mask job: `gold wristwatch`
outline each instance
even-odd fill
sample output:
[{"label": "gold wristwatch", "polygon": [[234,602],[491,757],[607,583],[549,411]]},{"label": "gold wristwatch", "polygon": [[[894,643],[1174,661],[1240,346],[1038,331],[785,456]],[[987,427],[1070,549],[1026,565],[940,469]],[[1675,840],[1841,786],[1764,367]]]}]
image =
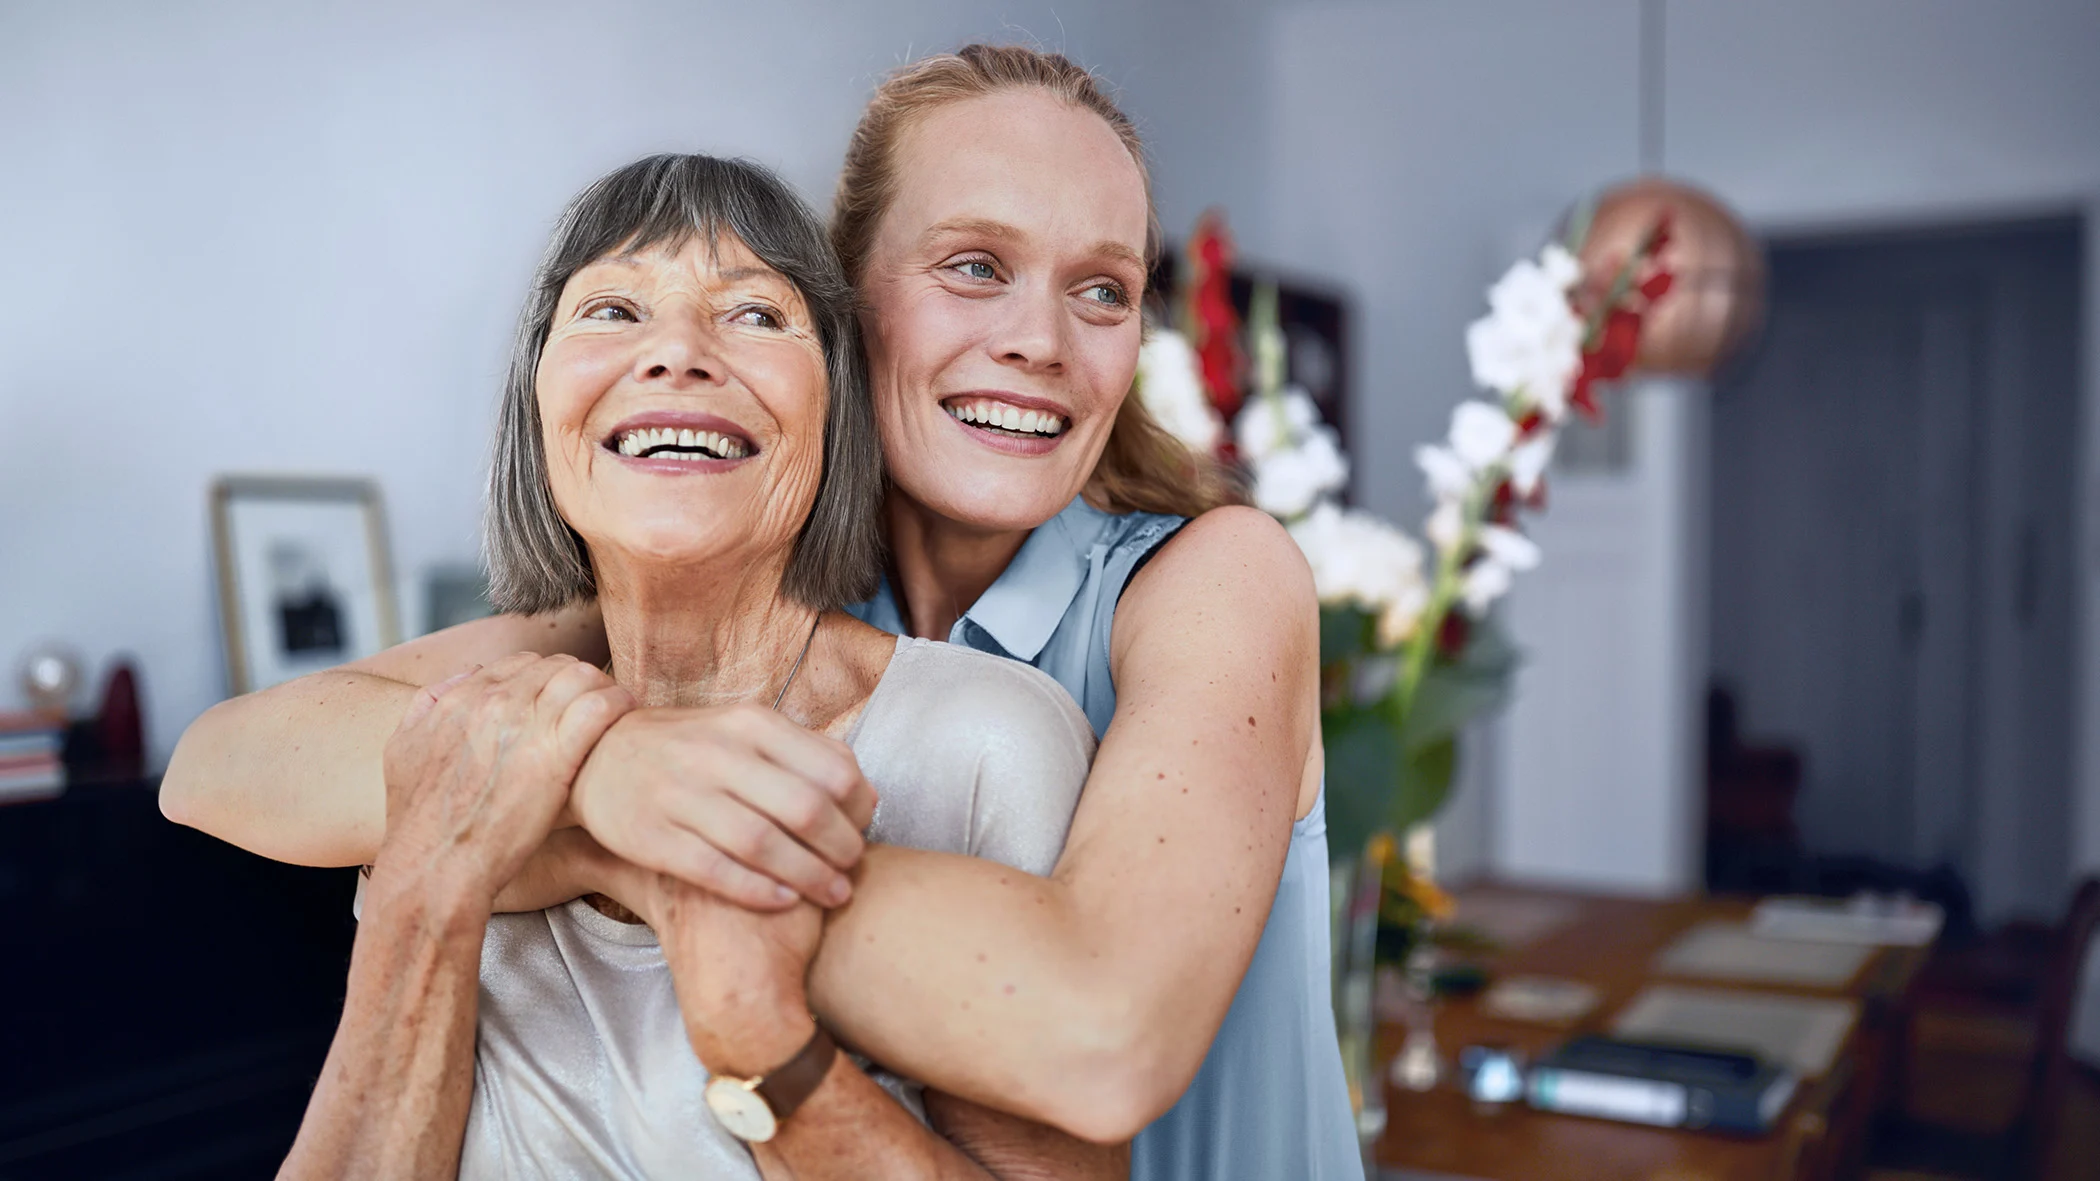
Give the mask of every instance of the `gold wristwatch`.
[{"label": "gold wristwatch", "polygon": [[714,1118],[731,1134],[746,1142],[769,1142],[777,1133],[780,1123],[796,1110],[821,1083],[838,1051],[835,1042],[819,1024],[810,1040],[787,1062],[764,1075],[743,1079],[719,1075],[710,1080],[703,1095]]}]

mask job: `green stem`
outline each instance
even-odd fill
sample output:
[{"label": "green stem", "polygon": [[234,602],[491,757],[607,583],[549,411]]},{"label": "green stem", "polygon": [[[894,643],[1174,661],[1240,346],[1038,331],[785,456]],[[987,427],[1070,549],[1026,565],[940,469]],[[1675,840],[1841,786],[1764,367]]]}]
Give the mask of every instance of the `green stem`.
[{"label": "green stem", "polygon": [[1456,544],[1441,552],[1429,602],[1409,639],[1394,701],[1395,721],[1404,723],[1433,658],[1444,621],[1456,604],[1462,588],[1462,559],[1470,552],[1485,514],[1487,501],[1504,476],[1499,465],[1488,470],[1462,504],[1460,534]]}]

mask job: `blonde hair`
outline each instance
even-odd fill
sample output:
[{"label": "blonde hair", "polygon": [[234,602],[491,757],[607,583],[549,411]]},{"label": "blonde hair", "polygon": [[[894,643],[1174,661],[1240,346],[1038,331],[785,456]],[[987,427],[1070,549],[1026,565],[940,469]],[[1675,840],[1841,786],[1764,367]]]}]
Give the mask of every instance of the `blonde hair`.
[{"label": "blonde hair", "polygon": [[[1097,77],[1064,56],[1023,47],[973,44],[954,53],[930,56],[892,73],[876,90],[849,143],[833,208],[831,238],[850,281],[860,287],[879,223],[892,202],[896,188],[895,153],[898,140],[915,119],[951,103],[1013,90],[1038,89],[1103,119],[1129,151],[1143,182],[1147,204],[1146,262],[1157,260],[1161,238],[1143,146],[1133,123],[1108,96]],[[1144,511],[1192,517],[1239,498],[1232,483],[1210,458],[1193,453],[1156,422],[1136,396],[1126,396],[1085,493],[1089,501],[1110,512]]]}]

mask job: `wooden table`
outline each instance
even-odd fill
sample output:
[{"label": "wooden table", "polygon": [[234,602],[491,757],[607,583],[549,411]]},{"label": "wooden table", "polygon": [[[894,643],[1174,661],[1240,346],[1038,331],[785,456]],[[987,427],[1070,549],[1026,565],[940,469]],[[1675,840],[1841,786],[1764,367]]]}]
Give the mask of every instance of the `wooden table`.
[{"label": "wooden table", "polygon": [[[1549,902],[1566,912],[1564,922],[1482,960],[1493,975],[1534,974],[1582,979],[1602,993],[1598,1008],[1571,1030],[1494,1019],[1471,998],[1443,1001],[1436,1019],[1436,1036],[1448,1073],[1437,1089],[1420,1094],[1386,1084],[1387,1127],[1374,1149],[1381,1178],[1449,1177],[1517,1181],[1788,1181],[1844,1174],[1863,1148],[1864,1134],[1886,1092],[1901,1029],[1901,1010],[1926,948],[1884,948],[1873,954],[1842,993],[1759,983],[1740,987],[1823,996],[1846,995],[1862,1002],[1861,1015],[1827,1078],[1806,1081],[1773,1133],[1758,1137],[1663,1129],[1541,1112],[1514,1103],[1496,1110],[1479,1109],[1459,1089],[1453,1064],[1460,1049],[1477,1043],[1513,1046],[1532,1058],[1575,1032],[1602,1031],[1621,1008],[1656,977],[1649,968],[1656,953],[1698,922],[1748,917],[1750,901],[1701,898],[1650,902],[1487,885],[1461,894],[1462,909],[1472,899]],[[1382,1023],[1378,1038],[1381,1061],[1390,1062],[1405,1030]],[[1738,987],[1728,981],[1684,981],[1703,987]]]}]

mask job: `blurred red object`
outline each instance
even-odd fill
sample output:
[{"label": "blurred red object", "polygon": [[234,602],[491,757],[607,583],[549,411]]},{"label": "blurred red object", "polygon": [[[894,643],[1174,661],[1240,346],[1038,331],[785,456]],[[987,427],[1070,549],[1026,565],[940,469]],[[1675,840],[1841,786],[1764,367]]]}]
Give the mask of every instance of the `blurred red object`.
[{"label": "blurred red object", "polygon": [[1199,358],[1203,381],[1211,402],[1229,425],[1240,408],[1245,361],[1239,342],[1239,318],[1232,301],[1230,285],[1234,248],[1220,211],[1213,209],[1201,215],[1188,241],[1184,262],[1188,270],[1180,285],[1186,293],[1182,328]]},{"label": "blurred red object", "polygon": [[143,773],[145,763],[142,716],[139,701],[136,675],[129,663],[119,661],[111,671],[106,683],[99,712],[93,723],[95,737],[102,765],[99,769],[116,775],[135,776]]}]

